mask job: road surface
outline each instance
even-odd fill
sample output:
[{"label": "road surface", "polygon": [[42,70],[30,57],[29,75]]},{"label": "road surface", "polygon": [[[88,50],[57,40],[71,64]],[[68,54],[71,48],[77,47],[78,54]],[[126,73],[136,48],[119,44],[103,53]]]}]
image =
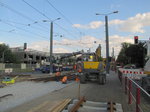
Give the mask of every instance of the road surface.
[{"label": "road surface", "polygon": [[[133,105],[130,105],[130,107],[127,103],[127,96],[125,96],[124,91],[121,85],[117,76],[118,75],[113,72],[112,71],[108,77],[107,75],[107,83],[104,85],[99,85],[98,83],[94,82],[89,82],[85,84],[81,84],[80,87],[81,88],[80,93],[81,96],[86,96],[84,97],[88,100],[100,102],[105,102],[112,101],[117,103],[121,103],[125,112],[131,112],[136,111],[133,109]],[[78,91],[79,83],[75,82],[72,83],[72,84],[66,87],[43,96],[30,101],[20,105],[12,109],[5,111],[8,112],[48,112],[57,104],[62,100],[66,98],[78,98]]]}]

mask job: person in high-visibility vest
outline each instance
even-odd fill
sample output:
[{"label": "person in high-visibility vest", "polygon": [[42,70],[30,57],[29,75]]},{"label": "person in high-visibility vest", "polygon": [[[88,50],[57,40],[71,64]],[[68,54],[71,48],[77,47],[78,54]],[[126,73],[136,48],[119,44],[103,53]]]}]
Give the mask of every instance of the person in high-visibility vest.
[{"label": "person in high-visibility vest", "polygon": [[65,84],[67,83],[67,76],[64,76],[62,79],[62,83]]},{"label": "person in high-visibility vest", "polygon": [[80,81],[79,76],[76,76],[76,77],[75,81],[78,82]]},{"label": "person in high-visibility vest", "polygon": [[59,77],[61,74],[61,72],[59,71],[57,72],[56,72],[55,76],[55,80],[58,81],[59,81]]},{"label": "person in high-visibility vest", "polygon": [[77,68],[77,65],[76,64],[73,66],[74,70],[78,69]]},{"label": "person in high-visibility vest", "polygon": [[81,73],[82,71],[81,67],[79,67],[78,72]]}]

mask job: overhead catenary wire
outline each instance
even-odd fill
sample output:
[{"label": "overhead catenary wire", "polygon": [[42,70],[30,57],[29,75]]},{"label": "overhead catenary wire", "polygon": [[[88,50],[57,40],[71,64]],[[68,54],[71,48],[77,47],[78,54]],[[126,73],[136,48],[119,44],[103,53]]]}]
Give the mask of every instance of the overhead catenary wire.
[{"label": "overhead catenary wire", "polygon": [[[47,14],[45,14],[36,8],[34,7],[30,4],[24,0],[22,0],[22,1],[33,9],[40,14],[46,18],[50,21],[53,21],[47,16],[45,15]],[[63,30],[74,37],[77,37],[75,35],[71,33],[67,30],[58,24],[54,22],[54,24],[55,24]]]},{"label": "overhead catenary wire", "polygon": [[14,12],[19,15],[29,20],[30,21],[34,21],[34,20],[21,13],[17,11],[5,4],[0,1],[0,4],[1,6],[6,8],[13,12]]},{"label": "overhead catenary wire", "polygon": [[[24,18],[27,19],[27,20],[32,22],[32,24],[36,23],[36,21],[29,17],[25,15],[14,9],[7,5],[8,4],[2,3],[0,0],[0,6],[1,6],[11,11]],[[43,26],[39,25],[39,27],[47,29],[45,26]]]},{"label": "overhead catenary wire", "polygon": [[[7,23],[12,23],[24,26],[25,27],[29,27],[42,31],[44,30],[42,28],[34,27],[35,26],[31,25],[35,23],[30,24],[32,23],[28,24],[16,22],[11,20],[10,22],[10,20],[6,20],[0,19],[0,21],[9,22]],[[45,32],[49,33],[48,32],[48,31],[45,30]]]},{"label": "overhead catenary wire", "polygon": [[22,1],[32,8],[40,14],[45,17],[51,21],[53,21],[51,19],[39,10],[38,9],[34,7],[30,4],[24,0],[22,0]]},{"label": "overhead catenary wire", "polygon": [[47,38],[40,35],[36,33],[32,32],[31,32],[20,27],[15,26],[9,23],[2,21],[0,22],[4,22],[3,23],[16,28],[25,32],[30,33],[33,35],[37,35],[37,36],[42,38],[47,39]]},{"label": "overhead catenary wire", "polygon": [[[24,26],[25,27],[29,27],[40,30],[40,31],[44,31],[42,30],[44,29],[35,27],[31,24],[35,24],[34,23],[26,24],[17,22],[10,20],[6,20],[0,19],[0,23],[2,21],[9,23],[13,23]],[[56,32],[54,32],[54,34],[58,35],[62,35]],[[49,32],[45,30],[45,32],[49,33]],[[6,32],[8,32],[7,30]]]},{"label": "overhead catenary wire", "polygon": [[[25,15],[10,7],[6,4],[1,2],[0,0],[0,6],[4,7],[13,12],[14,13],[15,13],[20,16],[23,17],[23,18],[33,22],[34,25],[35,21],[31,18]],[[30,33],[33,35],[35,34],[36,35],[39,37],[47,39],[47,38],[44,37],[36,33],[34,33],[30,31],[24,29],[20,27],[15,26],[6,22],[3,24],[6,24],[10,26],[14,27],[25,32]],[[56,25],[62,28],[60,29],[62,29],[68,33],[69,34],[71,34],[69,31],[62,27],[58,24]],[[21,24],[23,24],[22,22]],[[42,14],[42,16],[43,16],[43,15]],[[49,19],[50,21],[50,18]],[[14,33],[15,33],[15,32],[14,31]],[[49,39],[48,38],[48,40],[49,40]]]},{"label": "overhead catenary wire", "polygon": [[[48,0],[46,0],[48,4],[56,10],[67,22],[73,26],[73,23],[60,11]],[[79,31],[76,27],[75,29],[80,33],[82,31]]]}]

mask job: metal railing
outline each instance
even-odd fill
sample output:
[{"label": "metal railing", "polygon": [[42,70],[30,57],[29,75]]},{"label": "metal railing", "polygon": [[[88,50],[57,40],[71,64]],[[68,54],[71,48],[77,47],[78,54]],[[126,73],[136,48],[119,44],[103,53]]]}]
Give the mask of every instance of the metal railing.
[{"label": "metal railing", "polygon": [[122,74],[119,70],[118,72],[118,76],[123,87],[126,95],[127,95],[128,99],[128,104],[134,104],[136,112],[149,112],[150,110],[150,94],[145,90],[141,87],[141,80],[134,80],[128,77],[124,74]]}]

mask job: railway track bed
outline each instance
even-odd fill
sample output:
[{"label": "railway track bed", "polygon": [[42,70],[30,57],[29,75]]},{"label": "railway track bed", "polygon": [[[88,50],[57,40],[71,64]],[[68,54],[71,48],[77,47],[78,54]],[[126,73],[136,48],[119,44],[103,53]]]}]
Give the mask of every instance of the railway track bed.
[{"label": "railway track bed", "polygon": [[81,98],[79,99],[81,100],[75,99],[66,99],[61,102],[52,109],[51,112],[123,112],[122,105],[118,103],[112,102],[96,102],[84,100],[86,99],[83,97]]}]

